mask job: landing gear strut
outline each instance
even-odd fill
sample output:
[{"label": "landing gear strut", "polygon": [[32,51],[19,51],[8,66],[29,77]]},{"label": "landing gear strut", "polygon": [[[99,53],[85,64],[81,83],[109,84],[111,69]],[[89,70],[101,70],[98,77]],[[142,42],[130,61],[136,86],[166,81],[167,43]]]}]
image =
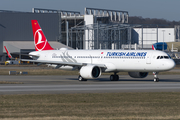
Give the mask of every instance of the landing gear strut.
[{"label": "landing gear strut", "polygon": [[154,82],[159,82],[158,73],[159,72],[153,72],[154,78]]},{"label": "landing gear strut", "polygon": [[87,79],[84,79],[80,74],[78,77],[79,82],[80,81],[87,81]]},{"label": "landing gear strut", "polygon": [[118,81],[119,79],[119,77],[115,72],[114,75],[110,75],[110,80],[113,81]]}]

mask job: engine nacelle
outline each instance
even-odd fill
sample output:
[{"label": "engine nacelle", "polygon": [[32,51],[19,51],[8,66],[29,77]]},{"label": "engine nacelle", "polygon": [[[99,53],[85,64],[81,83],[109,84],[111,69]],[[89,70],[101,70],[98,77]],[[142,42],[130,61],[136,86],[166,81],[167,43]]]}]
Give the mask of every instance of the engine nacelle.
[{"label": "engine nacelle", "polygon": [[88,66],[83,66],[80,70],[80,75],[85,79],[93,79],[98,78],[101,74],[101,70],[98,66],[90,65],[86,65]]},{"label": "engine nacelle", "polygon": [[129,76],[133,78],[143,78],[147,77],[148,73],[149,72],[128,72]]}]

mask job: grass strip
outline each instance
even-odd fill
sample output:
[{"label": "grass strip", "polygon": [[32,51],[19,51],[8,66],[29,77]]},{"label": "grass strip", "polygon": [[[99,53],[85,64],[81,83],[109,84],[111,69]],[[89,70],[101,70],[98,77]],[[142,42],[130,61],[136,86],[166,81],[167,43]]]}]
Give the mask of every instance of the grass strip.
[{"label": "grass strip", "polygon": [[26,119],[67,119],[72,119],[76,120],[80,119],[84,120],[95,119],[102,119],[106,120],[113,119],[180,119],[180,92],[158,92],[156,93],[93,93],[69,94],[47,95],[0,95],[0,118],[9,119],[17,119],[21,118]]}]

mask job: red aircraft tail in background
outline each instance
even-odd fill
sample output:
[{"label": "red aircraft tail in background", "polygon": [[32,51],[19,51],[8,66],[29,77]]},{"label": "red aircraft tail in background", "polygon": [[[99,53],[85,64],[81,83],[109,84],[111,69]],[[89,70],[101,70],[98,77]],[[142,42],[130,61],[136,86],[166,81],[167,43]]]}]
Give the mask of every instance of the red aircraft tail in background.
[{"label": "red aircraft tail in background", "polygon": [[8,57],[12,59],[12,57],[8,50],[7,49],[5,45],[4,47],[7,53]]},{"label": "red aircraft tail in background", "polygon": [[152,49],[155,50],[157,49],[153,46],[155,45],[152,45]]}]

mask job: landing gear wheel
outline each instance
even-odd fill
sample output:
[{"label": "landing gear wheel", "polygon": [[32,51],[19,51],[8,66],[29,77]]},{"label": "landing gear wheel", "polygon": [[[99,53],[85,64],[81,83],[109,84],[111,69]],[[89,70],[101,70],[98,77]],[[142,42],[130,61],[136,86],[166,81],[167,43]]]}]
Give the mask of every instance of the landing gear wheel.
[{"label": "landing gear wheel", "polygon": [[80,74],[78,77],[79,82],[80,81],[87,81],[87,79],[84,79]]},{"label": "landing gear wheel", "polygon": [[153,72],[154,78],[154,82],[159,82],[158,73],[159,72]]},{"label": "landing gear wheel", "polygon": [[114,75],[110,75],[110,80],[113,81],[114,81]]},{"label": "landing gear wheel", "polygon": [[117,75],[113,75],[115,76],[114,79],[116,81],[120,80],[119,79],[119,76]]},{"label": "landing gear wheel", "polygon": [[113,81],[118,81],[119,80],[119,76],[117,75],[110,75],[110,80]]},{"label": "landing gear wheel", "polygon": [[154,78],[154,82],[159,82],[159,78]]}]

